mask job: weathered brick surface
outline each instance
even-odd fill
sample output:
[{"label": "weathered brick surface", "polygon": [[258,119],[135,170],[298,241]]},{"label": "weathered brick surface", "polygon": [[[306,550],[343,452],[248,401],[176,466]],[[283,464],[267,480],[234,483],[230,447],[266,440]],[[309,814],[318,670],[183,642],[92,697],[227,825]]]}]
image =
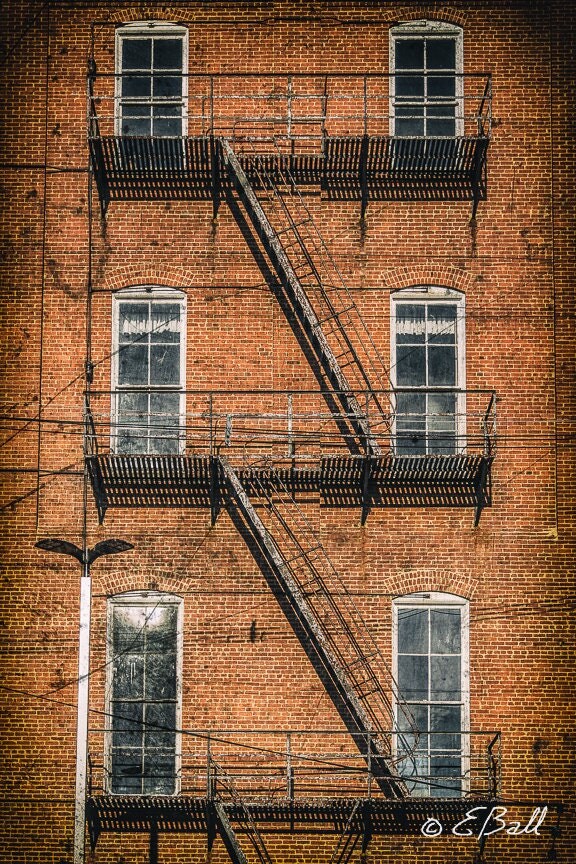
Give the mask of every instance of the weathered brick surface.
[{"label": "weathered brick surface", "polygon": [[[571,64],[574,58],[573,6],[560,0],[421,3],[324,2],[42,3],[8,0],[0,14],[3,34],[2,168],[1,440],[2,608],[0,619],[3,671],[0,693],[2,724],[0,861],[10,864],[68,864],[72,859],[79,567],[73,562],[35,550],[35,540],[53,535],[81,543],[85,503],[81,428],[88,307],[95,390],[110,388],[111,312],[113,291],[144,283],[178,287],[187,296],[187,388],[204,389],[317,387],[309,366],[224,202],[214,224],[210,201],[112,202],[104,223],[87,172],[85,73],[93,21],[97,55],[112,64],[114,23],[158,18],[189,25],[190,72],[388,72],[388,29],[395,21],[438,17],[464,26],[465,71],[493,73],[495,123],[488,158],[488,198],[471,224],[469,202],[371,202],[362,226],[358,201],[332,201],[316,190],[307,193],[308,204],[384,357],[389,355],[390,292],[414,284],[442,284],[466,294],[467,386],[498,390],[499,442],[493,473],[493,503],[474,530],[471,510],[452,508],[374,508],[361,528],[358,509],[325,507],[313,495],[305,510],[387,656],[391,653],[391,598],[415,591],[448,591],[470,599],[471,727],[503,732],[502,792],[505,799],[570,802],[574,783],[573,640],[570,628],[574,561],[574,202]],[[105,677],[106,598],[125,590],[163,590],[185,598],[183,729],[341,729],[339,718],[241,537],[225,512],[212,528],[205,509],[110,510],[101,527],[88,489],[86,527],[89,546],[109,536],[134,542],[135,551],[94,564],[91,748],[101,762]],[[475,846],[462,838],[374,838],[365,860],[422,864],[473,860]],[[273,862],[329,862],[337,838],[281,835],[269,841]],[[489,839],[484,860],[529,864],[547,860],[548,837]],[[147,860],[147,837],[108,834],[99,841],[93,861],[132,864]],[[205,837],[189,836],[160,839],[160,862],[205,862]],[[566,815],[557,861],[574,861],[574,834]],[[227,860],[218,840],[211,861]]]}]

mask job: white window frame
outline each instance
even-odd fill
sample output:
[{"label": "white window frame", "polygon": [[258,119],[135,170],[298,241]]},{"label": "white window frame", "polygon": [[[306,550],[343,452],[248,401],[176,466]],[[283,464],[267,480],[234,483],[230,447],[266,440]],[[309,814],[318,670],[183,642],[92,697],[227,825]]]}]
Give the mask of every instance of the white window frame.
[{"label": "white window frame", "polygon": [[[466,361],[465,295],[461,292],[447,287],[435,285],[418,285],[394,291],[391,295],[390,358],[392,387],[397,388],[396,372],[397,368],[396,305],[399,301],[424,305],[431,303],[453,303],[457,304],[456,317],[456,384],[454,389],[458,391],[456,401],[456,427],[455,431],[457,444],[456,453],[463,455],[466,451]],[[393,421],[393,442],[396,438],[396,419]],[[436,388],[414,387],[414,392]]]},{"label": "white window frame", "polygon": [[135,388],[125,385],[128,390],[139,389],[143,392],[161,392],[165,390],[180,390],[179,409],[179,439],[178,454],[185,452],[186,442],[186,335],[187,331],[186,320],[186,294],[177,289],[151,285],[144,285],[121,289],[113,295],[112,320],[111,377],[112,390],[111,399],[111,425],[110,446],[111,452],[122,452],[118,446],[119,413],[118,404],[118,396],[123,389],[119,382],[119,343],[120,303],[124,301],[143,301],[148,302],[163,301],[181,304],[180,358],[180,384],[176,387],[146,386]]},{"label": "white window frame", "polygon": [[[470,673],[469,648],[470,604],[466,598],[447,592],[419,592],[397,597],[393,600],[392,642],[393,676],[395,682],[393,698],[394,704],[394,715],[397,725],[399,711],[403,711],[404,702],[398,699],[398,612],[403,609],[435,609],[458,608],[461,613],[461,650],[460,654],[461,662],[460,676],[461,692],[460,703],[462,707],[461,719],[462,745],[460,753],[462,782],[461,797],[465,797],[470,788]],[[394,753],[398,756],[398,734],[394,734]],[[420,704],[434,704],[427,701]]]},{"label": "white window frame", "polygon": [[[114,110],[115,120],[114,127],[116,136],[122,137],[122,95],[121,91],[122,77],[122,43],[124,39],[150,37],[182,38],[182,92],[181,99],[182,103],[181,126],[180,137],[185,137],[187,133],[188,105],[188,29],[184,26],[162,21],[143,21],[141,22],[134,22],[117,28],[115,35],[115,87]],[[154,104],[152,99],[149,104]]]},{"label": "white window frame", "polygon": [[[465,112],[463,72],[464,68],[464,48],[463,29],[457,25],[444,22],[429,20],[406,21],[393,27],[389,33],[390,104],[390,135],[395,136],[396,75],[395,50],[397,41],[404,39],[413,39],[419,36],[453,37],[456,41],[455,74],[455,94],[456,112],[455,135],[450,137],[460,137],[464,135],[465,127]],[[434,136],[422,136],[425,138]]]},{"label": "white window frame", "polygon": [[[112,791],[112,706],[114,671],[113,640],[113,619],[115,607],[123,606],[127,607],[148,606],[177,606],[176,671],[176,724],[174,766],[175,785],[172,793],[166,794],[169,798],[179,794],[181,789],[182,749],[182,695],[183,635],[183,598],[176,595],[162,592],[128,592],[110,597],[107,602],[106,677],[105,712],[106,716],[104,750],[104,791],[108,794],[126,795]],[[134,793],[142,795],[147,793]]]}]

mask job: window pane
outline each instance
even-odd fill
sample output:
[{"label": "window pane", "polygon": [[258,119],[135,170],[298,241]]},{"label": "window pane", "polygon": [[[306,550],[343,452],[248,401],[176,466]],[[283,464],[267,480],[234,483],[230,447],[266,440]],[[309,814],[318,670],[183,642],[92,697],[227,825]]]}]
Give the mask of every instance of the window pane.
[{"label": "window pane", "polygon": [[460,656],[432,656],[430,659],[430,699],[436,701],[458,701],[461,699],[460,674]]},{"label": "window pane", "polygon": [[424,69],[424,40],[420,38],[416,39],[397,39],[395,43],[395,69]]},{"label": "window pane", "polygon": [[152,135],[157,136],[174,137],[182,134],[182,110],[180,105],[156,105],[153,110],[154,117]]},{"label": "window pane", "polygon": [[149,76],[138,76],[132,75],[122,77],[122,96],[128,98],[135,98],[150,97],[151,79]]},{"label": "window pane", "polygon": [[456,326],[457,308],[455,304],[438,304],[432,303],[428,305],[427,327],[428,337],[430,342],[436,344],[455,344],[456,340]]},{"label": "window pane", "polygon": [[423,344],[425,340],[426,327],[425,316],[425,309],[424,305],[398,303],[396,306],[396,336],[397,344]]},{"label": "window pane", "polygon": [[150,135],[150,109],[148,105],[122,105],[122,134],[135,136],[140,135],[145,136]]},{"label": "window pane", "polygon": [[459,751],[461,748],[461,735],[457,733],[461,732],[461,706],[444,705],[438,706],[430,706],[431,731],[435,733],[430,735],[430,746],[432,750],[440,751],[455,750]]},{"label": "window pane", "polygon": [[420,75],[414,75],[400,74],[396,76],[395,83],[395,89],[396,97],[404,97],[408,96],[413,97],[424,97],[424,77]]},{"label": "window pane", "polygon": [[118,362],[118,384],[126,386],[136,386],[148,384],[148,345],[134,344],[122,346],[119,351]]},{"label": "window pane", "polygon": [[176,696],[176,656],[175,652],[167,652],[164,654],[147,654],[146,669],[145,697],[151,699],[157,700],[174,699]]},{"label": "window pane", "polygon": [[175,790],[175,764],[173,755],[151,750],[145,752],[144,759],[144,771],[143,790],[144,794],[173,794]]},{"label": "window pane", "polygon": [[424,108],[415,105],[406,107],[396,106],[395,113],[395,134],[402,137],[420,137],[424,135]]},{"label": "window pane", "polygon": [[148,38],[133,39],[125,38],[122,41],[122,70],[137,69],[151,69],[152,47],[152,40]]},{"label": "window pane", "polygon": [[424,609],[403,609],[398,611],[398,653],[403,654],[407,653],[414,654],[427,654],[429,649],[428,618],[428,610]]},{"label": "window pane", "polygon": [[147,704],[146,712],[145,745],[151,747],[175,748],[176,735],[175,731],[176,725],[176,706],[175,702],[160,704]]},{"label": "window pane", "polygon": [[456,41],[452,38],[443,38],[439,39],[426,39],[426,64],[428,69],[446,69],[455,70],[456,54]]},{"label": "window pane", "polygon": [[181,321],[181,306],[178,304],[154,303],[151,309],[151,331],[150,336],[151,342],[172,343],[179,343],[180,339]]},{"label": "window pane", "polygon": [[435,797],[456,797],[460,795],[461,791],[461,759],[456,756],[434,756],[432,755],[430,759],[430,774],[434,779],[431,784],[431,794]]},{"label": "window pane", "polygon": [[413,700],[424,700],[428,698],[428,658],[424,656],[400,655],[398,658],[398,685],[401,698],[408,701]]},{"label": "window pane", "polygon": [[112,791],[116,793],[131,794],[140,794],[141,790],[142,758],[142,751],[138,749],[133,750],[129,749],[120,748],[113,752],[113,762],[112,773],[113,777],[112,786]]},{"label": "window pane", "polygon": [[429,721],[428,717],[429,707],[425,705],[414,704],[398,705],[397,718],[397,722],[400,733],[398,747],[403,750],[409,750],[414,749],[427,751],[428,745],[428,731]]},{"label": "window pane", "polygon": [[428,383],[430,387],[439,386],[456,386],[456,356],[454,348],[450,346],[439,346],[433,345],[428,348]]},{"label": "window pane", "polygon": [[427,80],[427,93],[428,97],[438,97],[455,96],[455,78],[452,76],[448,76],[430,75]]},{"label": "window pane", "polygon": [[181,96],[182,92],[182,78],[164,75],[159,76],[155,76],[153,82],[153,95],[157,98],[175,98]]},{"label": "window pane", "polygon": [[426,352],[424,347],[399,346],[397,350],[396,363],[397,361],[396,377],[398,386],[425,386],[426,382]]},{"label": "window pane", "polygon": [[461,633],[461,613],[459,609],[447,609],[439,610],[435,609],[430,611],[431,619],[431,647],[432,653],[445,654],[456,654],[460,653],[461,649],[460,637]]},{"label": "window pane", "polygon": [[150,384],[155,385],[171,385],[178,386],[180,382],[180,347],[175,345],[152,345],[150,351],[150,364],[151,368],[150,377]]},{"label": "window pane", "polygon": [[121,702],[112,704],[112,724],[113,734],[112,739],[113,747],[117,748],[124,747],[137,747],[141,746],[142,738],[144,729],[143,722],[143,707],[141,703]]},{"label": "window pane", "polygon": [[173,70],[182,71],[182,56],[183,40],[179,38],[172,39],[168,38],[159,38],[154,41],[154,70]]}]

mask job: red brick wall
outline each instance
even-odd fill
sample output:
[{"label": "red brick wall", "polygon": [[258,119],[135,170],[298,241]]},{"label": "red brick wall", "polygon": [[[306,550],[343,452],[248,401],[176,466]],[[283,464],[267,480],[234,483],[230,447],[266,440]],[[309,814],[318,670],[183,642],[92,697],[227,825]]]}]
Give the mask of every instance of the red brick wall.
[{"label": "red brick wall", "polygon": [[[361,226],[359,201],[331,201],[317,190],[306,195],[313,214],[383,355],[388,357],[390,292],[420,282],[457,288],[466,294],[467,386],[498,390],[499,449],[493,471],[493,503],[474,530],[471,510],[452,508],[373,509],[361,528],[358,510],[329,508],[312,499],[305,510],[387,656],[391,652],[391,598],[412,591],[449,591],[470,599],[471,724],[474,729],[503,730],[502,793],[508,799],[568,801],[573,781],[572,681],[569,599],[573,595],[574,479],[573,418],[573,177],[569,61],[575,50],[563,2],[314,3],[85,4],[27,4],[11,0],[2,11],[7,56],[4,67],[2,190],[2,497],[3,541],[1,639],[4,672],[0,694],[4,727],[0,790],[7,819],[0,831],[0,860],[17,864],[61,864],[72,860],[79,567],[72,561],[35,550],[36,539],[54,535],[80,543],[85,514],[81,425],[86,349],[87,290],[91,282],[91,349],[96,389],[109,389],[112,292],[131,285],[153,283],[178,287],[187,294],[187,388],[206,389],[316,387],[310,368],[224,202],[214,224],[210,201],[113,202],[103,222],[87,172],[85,72],[94,20],[98,55],[112,63],[114,23],[157,17],[190,25],[190,70],[213,72],[248,71],[387,72],[389,26],[400,19],[442,18],[464,27],[465,72],[491,71],[494,85],[494,130],[488,157],[488,200],[481,203],[473,226],[470,202],[371,202]],[[88,489],[87,543],[118,536],[135,544],[135,551],[94,564],[91,743],[101,748],[107,596],[123,591],[152,589],[173,592],[185,598],[183,728],[341,728],[341,722],[244,543],[224,511],[212,529],[205,510],[110,510],[101,527]],[[471,861],[475,849],[467,840],[374,838],[367,861]],[[336,839],[283,836],[269,844],[274,862],[329,861]],[[485,861],[537,862],[546,860],[547,838],[489,839]],[[145,837],[112,835],[101,838],[94,860],[129,864],[146,860]],[[160,840],[160,861],[205,861],[205,839],[195,836]],[[558,860],[569,862],[574,838],[568,831],[558,844]],[[212,861],[227,859],[219,840]]]}]

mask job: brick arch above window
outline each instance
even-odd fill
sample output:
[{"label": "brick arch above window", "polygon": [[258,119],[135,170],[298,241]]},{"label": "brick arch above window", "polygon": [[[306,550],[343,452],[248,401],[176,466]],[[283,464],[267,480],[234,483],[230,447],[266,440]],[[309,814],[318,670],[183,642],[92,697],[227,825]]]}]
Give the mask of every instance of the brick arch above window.
[{"label": "brick arch above window", "polygon": [[388,271],[384,274],[384,283],[392,292],[417,286],[438,285],[467,294],[475,286],[477,279],[476,275],[460,268],[443,265],[439,266],[416,266],[398,268]]},{"label": "brick arch above window", "polygon": [[449,570],[444,567],[419,569],[401,574],[391,581],[391,588],[396,598],[412,594],[431,593],[429,592],[452,594],[463,599],[472,600],[478,588],[479,579],[473,575]]},{"label": "brick arch above window", "polygon": [[392,26],[396,26],[400,23],[406,23],[425,20],[430,24],[442,24],[442,23],[465,27],[467,22],[467,11],[460,9],[455,9],[449,6],[441,6],[434,9],[434,14],[428,17],[422,14],[422,9],[415,9],[414,6],[402,6],[393,10],[392,17],[393,17]]},{"label": "brick arch above window", "polygon": [[185,270],[162,263],[162,265],[141,267],[136,264],[119,268],[115,268],[113,272],[107,274],[104,283],[101,287],[105,290],[114,292],[139,286],[156,286],[160,288],[171,288],[183,291],[194,286],[197,281],[194,277],[194,273],[190,270]]}]

